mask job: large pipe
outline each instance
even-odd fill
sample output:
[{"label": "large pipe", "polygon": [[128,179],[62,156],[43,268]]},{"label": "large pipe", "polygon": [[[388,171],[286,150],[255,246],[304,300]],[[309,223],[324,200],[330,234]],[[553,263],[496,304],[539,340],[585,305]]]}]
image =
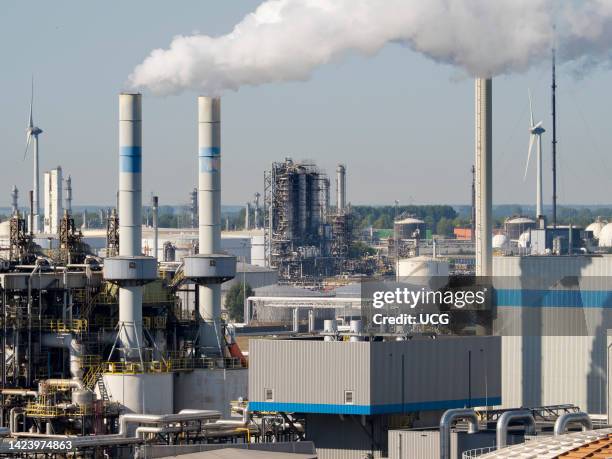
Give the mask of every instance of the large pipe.
[{"label": "large pipe", "polygon": [[[119,95],[119,148],[120,160],[119,183],[119,256],[141,256],[142,222],[141,210],[142,204],[142,101],[141,94],[123,94]],[[133,286],[122,286],[119,290],[119,320],[120,340],[128,358],[135,359],[140,355],[138,350],[142,344],[142,302],[143,288],[140,284]]]},{"label": "large pipe", "polygon": [[567,432],[569,424],[578,424],[582,426],[582,430],[585,431],[593,430],[593,425],[592,421],[587,413],[583,412],[575,412],[571,413],[566,413],[558,417],[554,425],[554,436],[562,435]]},{"label": "large pipe", "polygon": [[82,363],[83,347],[82,343],[70,334],[66,334],[62,335],[58,334],[43,334],[42,337],[41,342],[45,347],[56,348],[63,348],[69,350],[70,371],[72,378],[79,380],[82,379],[84,372]]},{"label": "large pipe", "polygon": [[250,228],[250,212],[251,214],[250,208],[250,204],[248,201],[245,206],[245,227],[244,229],[248,231]]},{"label": "large pipe", "polygon": [[475,144],[475,195],[476,207],[475,212],[476,276],[492,276],[492,80],[478,78],[475,83],[475,125],[476,129]]},{"label": "large pipe", "polygon": [[[219,254],[221,247],[221,233],[220,229],[221,219],[221,173],[220,108],[221,102],[219,98],[200,96],[198,102],[199,173],[198,190],[199,218],[199,254]],[[200,327],[200,345],[207,347],[220,347],[221,284],[199,285],[199,303],[198,308],[202,323]]]},{"label": "large pipe", "polygon": [[468,422],[469,428],[468,433],[472,434],[478,432],[478,419],[474,410],[470,409],[451,409],[444,412],[443,416],[441,417],[439,430],[440,452],[440,459],[451,459],[451,430],[455,422],[460,420],[464,420]]},{"label": "large pipe", "polygon": [[344,211],[346,204],[346,169],[344,165],[338,164],[336,172],[337,172],[336,183],[336,196],[337,202],[336,204],[338,213],[342,213]]},{"label": "large pipe", "polygon": [[509,426],[511,422],[521,422],[525,424],[526,428],[526,434],[535,435],[536,429],[535,420],[530,410],[513,410],[504,412],[499,418],[496,425],[496,445],[498,450],[507,446],[507,439]]}]

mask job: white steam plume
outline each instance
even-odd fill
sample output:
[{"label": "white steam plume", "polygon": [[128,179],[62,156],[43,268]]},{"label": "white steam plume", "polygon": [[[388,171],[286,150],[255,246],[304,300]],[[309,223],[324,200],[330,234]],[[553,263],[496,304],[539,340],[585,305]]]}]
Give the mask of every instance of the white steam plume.
[{"label": "white steam plume", "polygon": [[523,71],[535,62],[549,57],[552,44],[556,41],[562,60],[609,58],[612,45],[612,0],[267,0],[235,26],[229,34],[217,37],[202,35],[176,36],[167,49],[155,49],[129,76],[131,86],[146,88],[157,94],[170,94],[192,89],[215,95],[226,90],[236,90],[241,86],[308,79],[315,68],[340,57],[349,50],[372,56],[389,42],[400,42],[435,60],[460,67],[470,76],[491,76],[502,73]]}]

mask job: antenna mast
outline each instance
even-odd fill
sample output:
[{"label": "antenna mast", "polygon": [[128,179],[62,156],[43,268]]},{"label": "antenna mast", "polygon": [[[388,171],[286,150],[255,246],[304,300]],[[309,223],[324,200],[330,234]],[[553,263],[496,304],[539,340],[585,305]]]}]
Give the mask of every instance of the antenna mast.
[{"label": "antenna mast", "polygon": [[552,218],[553,228],[556,228],[557,224],[557,203],[556,180],[556,147],[557,143],[556,130],[556,76],[555,47],[552,50],[552,182],[553,186],[552,207]]}]

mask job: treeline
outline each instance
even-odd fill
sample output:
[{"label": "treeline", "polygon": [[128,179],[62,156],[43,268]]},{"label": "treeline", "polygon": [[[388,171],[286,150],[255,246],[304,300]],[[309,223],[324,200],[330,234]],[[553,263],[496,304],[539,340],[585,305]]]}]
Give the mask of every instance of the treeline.
[{"label": "treeline", "polygon": [[412,215],[424,221],[429,229],[435,234],[446,235],[452,235],[454,227],[469,225],[469,219],[459,216],[452,206],[448,205],[423,205],[393,206],[368,206],[358,205],[352,207],[353,226],[356,231],[364,230],[372,226],[375,229],[388,229],[393,228],[393,224],[396,214],[400,217],[404,215]]}]

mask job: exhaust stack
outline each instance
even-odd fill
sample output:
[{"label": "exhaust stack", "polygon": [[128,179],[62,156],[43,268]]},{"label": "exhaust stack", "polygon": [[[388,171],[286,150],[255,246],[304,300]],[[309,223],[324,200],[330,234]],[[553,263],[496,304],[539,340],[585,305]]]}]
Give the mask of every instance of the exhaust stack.
[{"label": "exhaust stack", "polygon": [[476,276],[492,276],[492,270],[492,79],[475,79],[475,123],[476,127],[475,144],[475,224]]},{"label": "exhaust stack", "polygon": [[343,213],[346,205],[346,169],[344,165],[338,164],[336,172],[337,172],[336,183],[337,212],[338,214]]},{"label": "exhaust stack", "polygon": [[199,175],[198,186],[199,222],[199,254],[184,258],[184,271],[185,277],[199,284],[199,299],[198,310],[201,323],[199,330],[199,350],[202,355],[220,355],[222,346],[221,321],[221,283],[235,277],[236,257],[221,254],[221,180],[220,115],[220,99],[200,96],[198,100]]},{"label": "exhaust stack", "polygon": [[119,339],[125,360],[142,360],[143,335],[142,310],[143,285],[157,278],[156,258],[141,256],[142,232],[142,142],[141,94],[120,94],[119,99],[119,256],[106,259],[104,263],[104,277],[109,281],[119,285]]}]

